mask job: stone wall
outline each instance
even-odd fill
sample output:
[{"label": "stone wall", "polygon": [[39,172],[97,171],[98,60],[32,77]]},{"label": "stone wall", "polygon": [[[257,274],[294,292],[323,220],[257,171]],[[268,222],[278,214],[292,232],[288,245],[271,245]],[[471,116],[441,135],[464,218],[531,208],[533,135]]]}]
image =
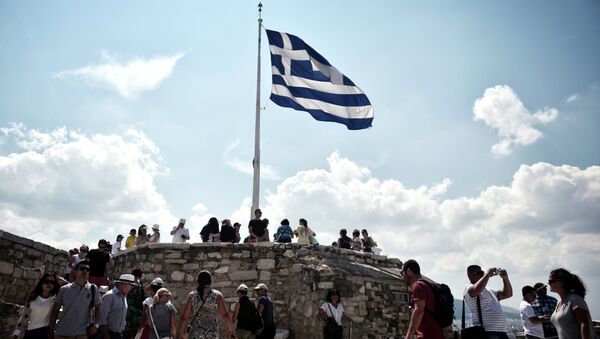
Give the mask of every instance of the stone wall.
[{"label": "stone wall", "polygon": [[16,314],[18,309],[17,305],[23,305],[28,294],[32,291],[43,272],[55,272],[62,276],[66,265],[68,253],[38,242],[28,239],[0,230],[0,315],[0,337],[8,338],[8,331],[12,332],[17,320]]},{"label": "stone wall", "polygon": [[[408,326],[409,316],[407,287],[400,277],[401,262],[397,259],[322,246],[300,246],[296,244],[149,244],[120,253],[114,257],[113,279],[122,273],[128,273],[135,267],[140,267],[144,273],[142,281],[146,286],[155,277],[161,277],[174,296],[173,303],[181,313],[189,292],[195,288],[197,274],[202,268],[213,272],[213,288],[222,291],[231,310],[236,301],[235,290],[241,282],[252,288],[260,282],[267,284],[275,307],[275,320],[278,327],[288,329],[292,338],[321,338],[321,328],[314,316],[323,301],[328,290],[335,287],[340,290],[346,314],[355,319],[356,323],[352,327],[352,338],[397,338],[403,336]],[[351,326],[346,326],[346,338]]]}]

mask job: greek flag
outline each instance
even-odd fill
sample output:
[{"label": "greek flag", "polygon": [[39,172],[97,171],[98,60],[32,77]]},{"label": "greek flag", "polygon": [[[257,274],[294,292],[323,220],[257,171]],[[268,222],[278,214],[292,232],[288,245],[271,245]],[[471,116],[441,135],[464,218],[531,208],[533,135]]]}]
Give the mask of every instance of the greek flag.
[{"label": "greek flag", "polygon": [[296,110],[305,111],[312,115],[314,119],[321,121],[330,121],[345,124],[349,130],[364,129],[370,127],[374,116],[370,102],[362,90],[301,39],[293,35],[276,31],[266,30],[270,46],[272,70],[272,87],[271,100],[279,106],[292,108]]}]

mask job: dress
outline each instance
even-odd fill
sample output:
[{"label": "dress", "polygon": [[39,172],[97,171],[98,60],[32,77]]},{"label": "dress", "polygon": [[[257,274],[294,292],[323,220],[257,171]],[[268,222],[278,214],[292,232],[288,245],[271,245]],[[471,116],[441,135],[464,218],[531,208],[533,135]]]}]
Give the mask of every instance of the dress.
[{"label": "dress", "polygon": [[191,328],[188,339],[217,339],[219,334],[218,309],[218,296],[222,294],[218,291],[213,289],[209,293],[205,299],[204,306],[200,294],[196,291],[190,292],[190,296],[192,303],[192,312],[191,312],[188,324]]}]

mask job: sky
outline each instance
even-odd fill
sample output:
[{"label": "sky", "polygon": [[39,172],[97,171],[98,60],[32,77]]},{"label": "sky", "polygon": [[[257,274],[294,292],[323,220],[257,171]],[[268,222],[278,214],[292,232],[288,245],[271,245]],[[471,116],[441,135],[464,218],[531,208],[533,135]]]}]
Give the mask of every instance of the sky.
[{"label": "sky", "polygon": [[[600,4],[596,1],[555,2],[537,1],[381,1],[365,3],[341,1],[263,1],[263,25],[269,29],[293,34],[303,39],[366,93],[375,111],[372,128],[352,132],[340,124],[316,121],[306,113],[280,107],[269,101],[271,68],[265,32],[261,49],[261,180],[260,205],[273,233],[280,220],[287,217],[295,227],[299,218],[306,218],[323,245],[336,240],[339,229],[367,228],[385,254],[402,260],[417,259],[425,275],[448,284],[459,297],[467,282],[466,265],[507,268],[515,295],[502,303],[517,308],[522,286],[546,281],[551,269],[563,267],[580,276],[590,291],[587,299],[594,319],[600,319],[600,293],[591,287],[600,286],[600,113]],[[0,228],[63,249],[109,240],[143,224],[160,224],[164,242],[169,240],[168,229],[185,217],[194,242],[200,242],[199,231],[211,216],[247,224],[250,214],[257,62],[257,3],[249,1],[210,2],[184,1],[87,1],[1,1],[0,10]],[[499,278],[492,278],[488,286],[501,288]]]}]

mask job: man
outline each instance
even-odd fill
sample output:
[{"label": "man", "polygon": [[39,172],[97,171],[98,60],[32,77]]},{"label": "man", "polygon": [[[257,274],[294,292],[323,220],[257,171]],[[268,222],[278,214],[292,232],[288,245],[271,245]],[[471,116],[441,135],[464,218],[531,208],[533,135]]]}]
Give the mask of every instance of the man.
[{"label": "man", "polygon": [[250,221],[248,227],[250,235],[250,242],[265,242],[269,241],[269,234],[266,223],[262,219],[261,221],[262,212],[260,209],[256,209],[254,213],[256,218]]},{"label": "man", "polygon": [[[62,339],[86,339],[90,336],[95,336],[100,325],[98,321],[100,314],[100,306],[101,302],[100,295],[96,286],[88,282],[88,276],[90,269],[90,265],[89,260],[85,259],[77,263],[72,272],[74,277],[74,281],[61,287],[55,299],[49,322],[49,338]],[[63,310],[60,314],[58,325],[56,322],[61,306]],[[96,322],[95,324],[91,324],[92,315]]]},{"label": "man", "polygon": [[123,238],[124,238],[123,235],[119,234],[116,239],[115,243],[113,244],[111,254],[114,255],[122,251],[121,247]]},{"label": "man", "polygon": [[185,243],[187,239],[188,241],[190,238],[189,234],[189,230],[185,227],[186,219],[182,218],[179,221],[179,222],[178,226],[173,227],[172,231],[169,233],[173,236],[172,241],[172,243]]},{"label": "man", "polygon": [[256,292],[259,299],[258,302],[257,310],[261,317],[263,321],[264,327],[261,333],[255,337],[257,339],[274,339],[276,332],[276,328],[274,324],[273,317],[273,304],[268,294],[268,289],[267,285],[263,283],[259,283],[254,289]]},{"label": "man", "polygon": [[107,250],[108,245],[106,239],[100,239],[98,242],[98,248],[96,249],[90,250],[86,257],[89,261],[90,265],[89,281],[94,284],[98,286],[109,285],[109,280],[107,276],[107,272],[111,265],[111,258]]},{"label": "man", "polygon": [[[558,302],[556,298],[547,295],[547,286],[541,282],[537,282],[533,287],[536,291],[537,297],[531,304],[537,316],[541,317],[545,317],[550,316],[554,311]],[[544,338],[554,338],[558,337],[556,329],[551,322],[545,322],[542,324],[544,332]]]},{"label": "man", "polygon": [[[512,297],[512,287],[508,277],[507,271],[503,269],[491,268],[484,272],[479,265],[470,265],[467,269],[467,275],[470,282],[465,289],[464,294],[464,300],[468,305],[473,324],[481,324],[478,313],[478,306],[477,299],[480,299],[481,312],[483,319],[483,326],[488,339],[508,339],[507,332],[507,324],[499,301]],[[502,279],[503,285],[503,289],[498,291],[486,288],[489,279],[498,274]]]},{"label": "man", "polygon": [[[141,280],[143,273],[139,267],[135,267],[131,272],[135,279],[135,285],[127,295],[127,304],[128,306],[126,320],[126,326],[124,334],[124,338],[133,338],[136,334],[142,322],[143,316],[143,303],[146,298],[146,292]],[[162,286],[162,280],[161,282],[161,288]]]},{"label": "man", "polygon": [[433,288],[429,283],[425,281],[420,272],[420,266],[415,260],[411,259],[405,262],[402,268],[402,276],[405,282],[410,285],[412,290],[411,299],[413,309],[409,325],[405,339],[412,339],[415,332],[417,333],[417,338],[422,339],[444,339],[444,335],[443,330],[433,316],[436,309],[436,300]]},{"label": "man", "polygon": [[123,333],[126,323],[127,308],[128,308],[126,296],[135,284],[135,277],[131,274],[123,274],[115,282],[115,287],[103,296],[100,311],[100,316],[99,320],[100,326],[101,339],[123,339]]},{"label": "man", "polygon": [[338,240],[338,247],[340,248],[347,249],[351,249],[352,238],[351,240],[351,238],[347,236],[347,230],[345,229],[341,229],[339,233],[340,237]]},{"label": "man", "polygon": [[527,339],[540,339],[544,338],[544,333],[542,325],[543,322],[548,322],[551,320],[547,317],[545,318],[537,316],[531,304],[536,298],[535,289],[530,286],[523,286],[522,291],[523,299],[520,304],[520,316],[522,321],[525,334]]},{"label": "man", "polygon": [[233,226],[235,230],[235,243],[239,243],[241,241],[241,237],[240,232],[241,224],[239,222],[235,222],[233,225]]},{"label": "man", "polygon": [[131,229],[128,238],[126,239],[126,243],[125,245],[126,249],[133,247],[135,245],[136,237],[137,232],[136,229]]}]

